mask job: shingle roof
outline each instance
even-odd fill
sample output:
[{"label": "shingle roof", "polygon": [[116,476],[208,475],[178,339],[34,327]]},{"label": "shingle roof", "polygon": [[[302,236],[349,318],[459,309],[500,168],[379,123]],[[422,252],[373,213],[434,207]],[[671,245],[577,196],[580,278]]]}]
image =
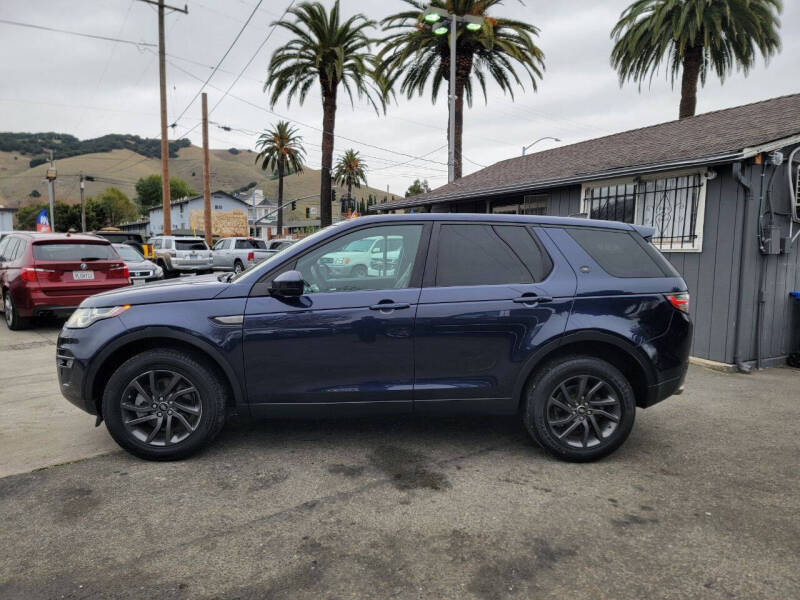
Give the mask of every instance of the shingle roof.
[{"label": "shingle roof", "polygon": [[443,186],[427,194],[376,205],[376,211],[498,194],[524,189],[534,189],[584,181],[597,177],[632,171],[735,160],[743,155],[744,150],[800,134],[800,93],[713,112],[602,137],[502,161]]}]

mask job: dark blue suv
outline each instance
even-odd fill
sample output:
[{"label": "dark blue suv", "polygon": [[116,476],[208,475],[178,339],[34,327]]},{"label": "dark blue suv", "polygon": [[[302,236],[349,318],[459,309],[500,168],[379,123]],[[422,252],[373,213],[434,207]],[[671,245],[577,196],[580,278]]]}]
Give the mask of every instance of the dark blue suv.
[{"label": "dark blue suv", "polygon": [[636,407],[645,408],[683,390],[692,333],[686,283],[648,240],[652,230],[627,224],[565,218],[463,214],[422,214],[364,217],[330,226],[237,275],[195,277],[108,292],[88,298],[67,322],[58,339],[57,360],[61,391],[68,400],[105,422],[112,436],[125,449],[148,460],[186,457],[213,439],[231,412],[256,417],[308,417],[374,414],[520,414],[533,439],[559,458],[584,462],[606,455],[621,445],[632,429]]}]

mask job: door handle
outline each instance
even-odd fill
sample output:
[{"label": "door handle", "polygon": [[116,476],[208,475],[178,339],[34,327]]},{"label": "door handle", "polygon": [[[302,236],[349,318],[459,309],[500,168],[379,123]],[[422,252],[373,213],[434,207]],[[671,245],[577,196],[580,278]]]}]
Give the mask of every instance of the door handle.
[{"label": "door handle", "polygon": [[370,310],[381,311],[389,311],[410,308],[410,304],[406,303],[396,303],[389,301],[385,302],[381,302],[377,304],[370,306]]},{"label": "door handle", "polygon": [[541,296],[533,293],[529,293],[517,298],[511,300],[515,303],[523,304],[530,305],[528,304],[545,303],[552,302],[554,298],[547,296]]}]

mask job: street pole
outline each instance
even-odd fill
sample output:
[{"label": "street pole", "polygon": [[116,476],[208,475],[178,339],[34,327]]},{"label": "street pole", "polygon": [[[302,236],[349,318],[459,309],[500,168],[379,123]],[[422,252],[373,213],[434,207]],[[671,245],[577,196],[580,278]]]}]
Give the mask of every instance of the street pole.
[{"label": "street pole", "polygon": [[159,50],[159,74],[160,96],[161,142],[162,188],[162,198],[164,233],[168,235],[171,231],[171,209],[168,160],[169,154],[167,127],[167,104],[166,81],[165,36],[164,12],[165,8],[164,0],[158,0],[158,28]]},{"label": "street pole", "polygon": [[449,126],[448,139],[449,143],[448,156],[448,182],[453,182],[455,179],[455,117],[456,95],[456,41],[458,22],[458,17],[454,12],[451,17],[452,24],[450,30],[450,53],[449,96]]},{"label": "street pole", "polygon": [[48,181],[49,210],[50,216],[50,231],[55,232],[54,196],[54,184],[57,174],[54,163],[54,155],[53,150],[48,150],[49,153],[50,167],[47,171],[46,177]]},{"label": "street pole", "polygon": [[81,171],[80,176],[80,193],[81,215],[81,231],[85,233],[86,231],[86,219],[84,198],[85,188],[85,182],[83,173]]},{"label": "street pole", "polygon": [[202,132],[203,154],[203,184],[204,206],[204,227],[206,243],[210,246],[212,245],[212,227],[210,177],[209,156],[208,123],[208,116],[207,95],[204,91],[201,96],[202,114]]}]

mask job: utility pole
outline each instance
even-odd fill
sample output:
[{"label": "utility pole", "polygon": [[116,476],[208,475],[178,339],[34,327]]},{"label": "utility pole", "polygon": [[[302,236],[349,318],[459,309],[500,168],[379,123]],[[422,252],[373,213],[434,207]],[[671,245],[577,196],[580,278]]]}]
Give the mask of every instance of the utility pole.
[{"label": "utility pole", "polygon": [[80,194],[81,216],[81,231],[85,233],[86,231],[86,219],[84,198],[85,188],[85,179],[83,174],[81,170],[80,175]]},{"label": "utility pole", "polygon": [[450,29],[450,39],[449,92],[449,106],[448,155],[448,183],[453,182],[455,179],[455,120],[456,96],[457,92],[456,83],[456,62],[457,58],[456,45],[457,39],[458,17],[454,12],[451,16],[452,23]]},{"label": "utility pole", "polygon": [[203,155],[203,184],[204,206],[204,224],[205,240],[210,248],[212,244],[212,229],[211,206],[210,174],[209,155],[208,120],[207,93],[203,92],[201,96],[202,106],[202,133]]},{"label": "utility pole", "polygon": [[147,3],[158,6],[159,69],[160,102],[161,136],[162,189],[162,200],[164,233],[168,235],[171,231],[171,209],[168,162],[169,156],[167,125],[166,65],[165,50],[165,27],[164,23],[165,9],[176,11],[188,14],[188,4],[183,9],[166,5],[164,0],[140,0]]},{"label": "utility pole", "polygon": [[55,232],[54,196],[54,183],[57,177],[57,173],[54,162],[54,154],[52,149],[48,150],[49,155],[50,165],[46,172],[46,178],[48,182],[49,209],[50,217],[50,231]]}]

